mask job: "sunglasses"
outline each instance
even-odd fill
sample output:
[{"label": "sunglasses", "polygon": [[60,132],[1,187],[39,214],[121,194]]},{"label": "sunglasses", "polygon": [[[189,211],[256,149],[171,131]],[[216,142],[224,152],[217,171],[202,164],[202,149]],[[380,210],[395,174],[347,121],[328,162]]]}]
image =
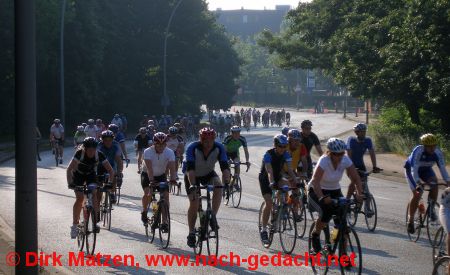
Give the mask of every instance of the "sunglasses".
[{"label": "sunglasses", "polygon": [[281,148],[286,149],[287,147],[287,145],[277,145],[278,148]]},{"label": "sunglasses", "polygon": [[342,156],[346,153],[344,152],[338,153],[332,152],[331,155],[336,156]]}]

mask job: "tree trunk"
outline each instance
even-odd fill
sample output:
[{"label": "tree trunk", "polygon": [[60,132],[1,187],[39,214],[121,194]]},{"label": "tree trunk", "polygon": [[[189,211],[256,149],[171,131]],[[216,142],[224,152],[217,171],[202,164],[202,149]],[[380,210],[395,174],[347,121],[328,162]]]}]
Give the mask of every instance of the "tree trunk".
[{"label": "tree trunk", "polygon": [[420,107],[418,106],[420,105],[415,102],[405,102],[406,106],[409,112],[410,117],[413,123],[417,125],[420,125],[421,123],[419,113]]}]

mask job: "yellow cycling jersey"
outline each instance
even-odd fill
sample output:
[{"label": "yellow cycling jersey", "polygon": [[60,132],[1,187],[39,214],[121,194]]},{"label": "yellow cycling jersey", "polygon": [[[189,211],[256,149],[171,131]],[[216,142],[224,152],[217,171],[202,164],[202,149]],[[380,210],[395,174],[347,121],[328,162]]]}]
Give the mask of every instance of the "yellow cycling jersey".
[{"label": "yellow cycling jersey", "polygon": [[[292,159],[291,166],[292,164],[292,169],[295,171],[297,168],[301,160],[302,156],[307,156],[307,151],[305,146],[303,145],[305,144],[300,144],[300,145],[297,149],[293,150],[288,146],[287,150],[290,155],[291,155]],[[288,170],[286,163],[284,166],[284,171],[287,172]]]}]

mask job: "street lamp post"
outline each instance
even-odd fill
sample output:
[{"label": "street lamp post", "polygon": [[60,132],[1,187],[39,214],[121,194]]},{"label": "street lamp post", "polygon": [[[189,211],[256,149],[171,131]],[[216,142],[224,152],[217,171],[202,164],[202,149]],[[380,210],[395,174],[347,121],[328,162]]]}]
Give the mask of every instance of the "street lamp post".
[{"label": "street lamp post", "polygon": [[65,123],[65,94],[64,85],[65,87],[64,80],[64,22],[65,14],[66,0],[62,0],[61,8],[60,35],[60,105],[61,119],[62,123]]},{"label": "street lamp post", "polygon": [[299,84],[297,84],[295,88],[296,96],[297,94],[296,107],[298,111],[300,107],[300,102],[299,98],[301,93],[301,88]]},{"label": "street lamp post", "polygon": [[167,115],[167,106],[169,105],[169,101],[167,93],[167,42],[170,28],[172,20],[178,8],[183,1],[184,0],[179,0],[173,10],[169,18],[168,24],[165,33],[164,45],[163,62],[163,99],[162,101],[164,109],[164,115]]}]

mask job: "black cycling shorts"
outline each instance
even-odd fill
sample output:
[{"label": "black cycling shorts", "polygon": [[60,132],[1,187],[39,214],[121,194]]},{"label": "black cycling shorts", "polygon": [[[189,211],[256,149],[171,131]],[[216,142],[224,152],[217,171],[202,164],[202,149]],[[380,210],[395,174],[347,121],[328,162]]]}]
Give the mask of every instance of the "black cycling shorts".
[{"label": "black cycling shorts", "polygon": [[98,183],[97,175],[94,173],[86,174],[82,174],[76,171],[75,171],[73,175],[73,184],[75,184],[77,186],[83,186],[86,184],[94,183]]},{"label": "black cycling shorts", "polygon": [[[146,188],[148,188],[150,184],[150,181],[147,173],[145,172],[141,172],[141,186],[143,190]],[[164,174],[159,176],[154,177],[154,182],[167,182],[167,176]],[[160,190],[159,186],[157,186],[153,189],[159,192]]]},{"label": "black cycling shorts", "polygon": [[[313,188],[309,188],[308,196],[309,206],[314,211],[318,211],[319,213],[320,220],[325,223],[327,223],[331,220],[332,216],[338,214],[336,210],[338,210],[330,204],[326,205],[323,201],[319,202],[319,198],[317,196],[314,192]],[[338,199],[343,196],[341,189],[332,190],[328,190],[322,189],[322,192],[324,196],[328,196],[332,199]],[[334,220],[335,224],[339,224],[339,220]]]},{"label": "black cycling shorts", "polygon": [[[201,177],[196,177],[196,184],[200,184],[204,186],[208,184],[212,184],[215,186],[221,185],[220,179],[215,171],[212,171],[212,172],[205,176]],[[186,173],[184,178],[185,188],[187,194],[191,194],[190,193],[189,189],[191,185],[188,178],[187,173]]]}]

